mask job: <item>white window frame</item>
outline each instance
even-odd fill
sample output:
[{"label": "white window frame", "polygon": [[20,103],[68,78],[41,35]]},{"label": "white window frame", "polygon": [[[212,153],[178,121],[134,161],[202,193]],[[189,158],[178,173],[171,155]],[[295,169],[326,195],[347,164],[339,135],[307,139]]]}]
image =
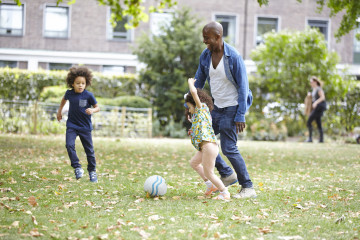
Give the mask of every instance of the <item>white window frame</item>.
[{"label": "white window frame", "polygon": [[239,43],[239,37],[240,15],[238,13],[230,12],[213,12],[212,15],[212,21],[216,21],[216,17],[219,16],[226,16],[235,17],[235,26],[234,41],[236,42],[230,44],[238,45]]},{"label": "white window frame", "polygon": [[108,6],[106,21],[106,39],[111,41],[126,42],[133,42],[134,38],[134,29],[131,29],[127,30],[127,37],[126,39],[116,38],[113,37],[113,34],[109,34],[113,32],[112,29],[113,29],[111,24],[110,22],[111,14],[111,10]]},{"label": "white window frame", "polygon": [[[71,6],[63,4],[59,4],[58,6],[55,4],[44,4],[43,15],[43,28],[42,33],[43,31],[43,36],[44,38],[57,39],[70,39],[71,35],[70,36],[71,30]],[[58,37],[46,36],[45,33],[46,33],[45,29],[46,21],[46,8],[49,7],[64,7],[68,9],[68,23],[67,36],[65,37]]]},{"label": "white window frame", "polygon": [[[126,66],[122,65],[103,65],[102,64],[101,69],[102,74],[107,75],[122,75],[126,73]],[[123,68],[122,72],[104,72],[104,69],[107,67],[116,67]]]},{"label": "white window frame", "polygon": [[[26,20],[25,22],[26,16],[26,3],[22,3],[21,5],[23,6],[23,10],[22,15],[23,15],[22,24],[22,31],[20,35],[2,34],[0,34],[0,36],[18,37],[23,37],[25,34],[25,30]],[[7,1],[3,1],[2,4],[13,5],[17,5],[13,2]]]},{"label": "white window frame", "polygon": [[331,37],[330,39],[331,33],[331,19],[327,18],[311,17],[306,17],[305,22],[305,28],[308,27],[310,28],[309,21],[315,20],[316,21],[323,21],[328,23],[327,28],[327,40],[325,39],[327,41],[327,45],[329,49],[330,47],[330,43]]},{"label": "white window frame", "polygon": [[[154,23],[154,17],[158,14],[168,14],[172,15],[171,19],[169,23],[170,25],[171,23],[171,22],[175,16],[173,16],[174,11],[172,10],[164,10],[161,12],[155,12],[150,14],[150,31],[153,36],[159,36],[163,35],[161,33],[157,34],[154,34],[153,30],[155,29],[153,27],[155,26]],[[158,31],[160,27],[158,26],[157,25],[156,27]]]},{"label": "white window frame", "polygon": [[255,47],[258,46],[257,43],[256,39],[258,34],[258,19],[260,18],[277,19],[277,31],[275,32],[280,32],[281,30],[281,17],[277,15],[257,15],[255,16],[254,27],[254,40],[253,42]]}]

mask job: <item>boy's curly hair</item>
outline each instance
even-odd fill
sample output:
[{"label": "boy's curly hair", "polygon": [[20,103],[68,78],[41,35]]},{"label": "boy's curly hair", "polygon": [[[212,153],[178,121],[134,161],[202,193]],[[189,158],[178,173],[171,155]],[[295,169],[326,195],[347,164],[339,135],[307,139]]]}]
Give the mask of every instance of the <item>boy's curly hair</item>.
[{"label": "boy's curly hair", "polygon": [[[202,90],[204,89],[197,88],[197,93],[201,102],[206,104],[211,112],[213,110],[214,106],[212,98],[207,92],[208,91]],[[196,106],[195,100],[194,100],[192,95],[190,94],[192,93],[188,93],[185,99],[185,102],[188,102]],[[187,118],[190,114],[188,110],[188,108],[186,108],[185,113],[185,114]]]},{"label": "boy's curly hair", "polygon": [[80,76],[84,77],[86,80],[86,87],[89,86],[91,86],[92,78],[93,76],[90,70],[86,67],[81,66],[79,67],[71,67],[67,76],[66,81],[67,85],[71,88],[73,88],[73,86],[72,86],[76,78]]}]

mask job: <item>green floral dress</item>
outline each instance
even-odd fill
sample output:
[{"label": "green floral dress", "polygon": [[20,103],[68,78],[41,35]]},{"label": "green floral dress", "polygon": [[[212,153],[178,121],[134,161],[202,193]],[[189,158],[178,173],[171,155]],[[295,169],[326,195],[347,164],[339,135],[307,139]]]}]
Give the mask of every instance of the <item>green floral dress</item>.
[{"label": "green floral dress", "polygon": [[216,142],[216,137],[212,127],[212,120],[210,112],[208,106],[204,103],[203,102],[201,108],[199,108],[195,107],[195,112],[192,116],[192,120],[191,135],[191,141],[193,145],[196,149],[200,151],[200,143],[204,141],[213,142],[217,143]]}]

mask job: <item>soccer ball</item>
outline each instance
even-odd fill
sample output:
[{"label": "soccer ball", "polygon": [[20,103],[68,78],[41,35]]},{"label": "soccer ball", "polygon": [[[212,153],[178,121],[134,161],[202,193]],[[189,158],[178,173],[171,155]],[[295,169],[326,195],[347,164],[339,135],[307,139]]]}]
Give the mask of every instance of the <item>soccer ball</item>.
[{"label": "soccer ball", "polygon": [[148,198],[149,197],[163,196],[166,192],[167,190],[167,186],[165,180],[165,179],[160,176],[156,175],[153,175],[146,179],[145,183],[144,184],[144,190],[147,194]]}]

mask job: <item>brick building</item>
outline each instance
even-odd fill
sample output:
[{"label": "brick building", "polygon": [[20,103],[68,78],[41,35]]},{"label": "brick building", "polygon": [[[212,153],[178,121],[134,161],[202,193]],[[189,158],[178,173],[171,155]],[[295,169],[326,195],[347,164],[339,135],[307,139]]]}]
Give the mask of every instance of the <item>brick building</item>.
[{"label": "brick building", "polygon": [[[96,71],[111,73],[136,72],[141,66],[136,57],[132,54],[132,50],[135,46],[135,39],[143,33],[152,34],[159,34],[159,25],[170,21],[172,15],[167,12],[150,14],[149,22],[140,24],[138,28],[131,30],[126,30],[124,26],[126,19],[119,23],[114,29],[109,22],[111,12],[108,6],[99,6],[96,0],[78,0],[72,5],[62,4],[56,8],[56,0],[22,0],[22,5],[17,7],[12,0],[3,0],[0,6],[0,67],[7,66],[35,70],[39,68],[46,69],[66,69],[75,64],[83,64]],[[320,14],[317,10],[316,0],[303,0],[301,4],[294,0],[271,0],[268,6],[259,7],[257,0],[231,0],[223,1],[220,5],[218,0],[178,0],[178,8],[188,5],[205,23],[214,20],[221,22],[224,27],[224,35],[233,46],[243,55],[248,71],[255,71],[255,66],[249,56],[252,49],[262,42],[262,35],[268,31],[279,31],[283,29],[304,30],[306,26],[317,27],[324,35],[330,50],[335,50],[340,56],[339,68],[347,66],[352,74],[360,78],[360,41],[355,40],[355,32],[360,30],[353,31],[342,38],[340,42],[335,41],[334,34],[338,28],[342,16],[329,17],[329,9],[324,9]],[[155,0],[147,0],[146,4],[150,5],[154,4]]]}]

